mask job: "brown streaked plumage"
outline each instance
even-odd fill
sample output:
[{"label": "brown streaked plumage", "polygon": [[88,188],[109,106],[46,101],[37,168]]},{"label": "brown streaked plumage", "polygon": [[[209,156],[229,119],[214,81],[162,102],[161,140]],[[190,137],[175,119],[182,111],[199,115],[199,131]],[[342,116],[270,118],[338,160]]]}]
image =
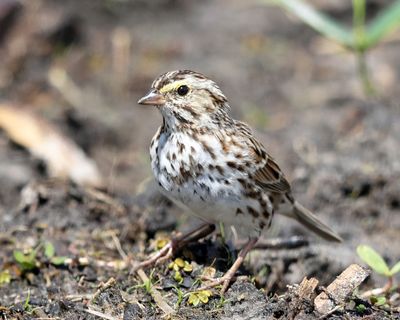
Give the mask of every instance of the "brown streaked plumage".
[{"label": "brown streaked plumage", "polygon": [[[245,124],[230,117],[228,101],[218,86],[211,80],[199,73],[187,70],[179,70],[163,74],[154,81],[150,91],[146,96],[139,100],[140,104],[157,106],[163,117],[163,123],[152,140],[150,150],[153,173],[164,194],[189,212],[199,217],[209,224],[220,222],[234,226],[240,234],[250,239],[231,268],[224,277],[214,281],[210,286],[223,284],[222,292],[226,290],[232,278],[249,250],[253,247],[264,228],[270,225],[275,212],[288,215],[327,240],[340,241],[339,237],[327,226],[321,222],[308,210],[299,204],[293,197],[290,185],[276,162],[267,152],[263,145],[254,137],[250,128]],[[145,266],[170,256],[172,251],[172,243],[167,248],[140,266]]]}]

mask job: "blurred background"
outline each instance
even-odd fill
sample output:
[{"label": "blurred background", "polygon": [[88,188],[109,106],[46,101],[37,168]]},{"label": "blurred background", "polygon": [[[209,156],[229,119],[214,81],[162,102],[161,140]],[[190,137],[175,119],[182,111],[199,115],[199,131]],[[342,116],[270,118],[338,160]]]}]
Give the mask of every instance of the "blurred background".
[{"label": "blurred background", "polygon": [[[149,174],[148,144],[161,119],[156,110],[137,106],[136,100],[148,90],[153,79],[165,71],[187,68],[199,71],[215,80],[229,98],[235,117],[249,122],[252,127],[259,129],[267,147],[291,176],[299,159],[293,159],[294,145],[311,144],[316,148],[328,146],[334,140],[332,134],[342,134],[336,138],[343,138],[353,130],[365,109],[362,88],[358,80],[354,55],[317,33],[281,8],[260,2],[220,1],[103,1],[21,1],[2,0],[0,10],[1,45],[0,96],[5,103],[22,105],[58,125],[95,159],[111,190],[133,192],[137,183]],[[398,103],[395,98],[399,88],[399,33],[391,35],[385,44],[373,50],[368,57],[370,74],[380,93],[391,103]],[[351,3],[347,1],[316,1],[317,8],[345,22],[351,21]],[[385,5],[388,1],[372,1],[369,10],[371,16]]]},{"label": "blurred background", "polygon": [[[390,263],[400,259],[400,252],[393,244],[400,241],[400,124],[399,86],[400,78],[400,32],[394,30],[372,48],[356,50],[347,48],[311,27],[287,8],[266,1],[102,0],[32,0],[26,1],[0,0],[0,135],[0,218],[9,227],[14,219],[9,210],[20,205],[20,193],[27,184],[52,176],[68,178],[80,184],[106,188],[112,194],[125,199],[133,197],[142,181],[151,175],[148,148],[151,139],[162,120],[156,109],[137,105],[137,100],[146,93],[154,79],[162,73],[175,69],[192,69],[203,73],[217,82],[230,101],[233,117],[246,121],[256,130],[256,134],[285,171],[299,200],[316,212],[346,239],[345,243],[336,249],[324,244],[326,259],[334,259],[332,252],[339,252],[333,275],[345,264],[356,261],[355,247],[362,242],[374,246]],[[310,1],[313,7],[344,25],[351,26],[354,17],[351,1]],[[269,235],[308,234],[302,228],[284,221],[274,223]],[[367,22],[396,1],[375,0],[367,2]],[[362,74],[362,60],[366,66],[372,90],[367,90]],[[305,263],[302,267],[310,274],[310,266]],[[287,282],[299,280],[288,276]]]}]

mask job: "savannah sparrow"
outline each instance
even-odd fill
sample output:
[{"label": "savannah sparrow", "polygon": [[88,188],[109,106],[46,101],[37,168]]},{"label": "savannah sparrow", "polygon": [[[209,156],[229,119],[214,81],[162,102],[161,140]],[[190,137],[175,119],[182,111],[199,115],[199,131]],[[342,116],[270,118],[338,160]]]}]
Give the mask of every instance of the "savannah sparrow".
[{"label": "savannah sparrow", "polygon": [[[293,218],[327,240],[340,241],[342,239],[293,198],[290,186],[283,173],[273,158],[269,156],[264,147],[253,135],[252,131],[245,123],[232,119],[228,113],[230,108],[227,99],[215,82],[197,72],[186,70],[166,72],[153,82],[149,93],[138,101],[139,104],[156,106],[163,116],[163,122],[151,142],[150,151],[152,170],[161,190],[166,196],[189,212],[199,217],[208,224],[222,222],[226,225],[233,225],[239,234],[246,236],[250,239],[240,252],[236,261],[224,276],[213,281],[208,287],[223,284],[222,291],[226,290],[232,278],[248,253],[256,243],[262,230],[269,227],[274,213],[281,213]],[[168,258],[172,255],[174,243],[171,243],[140,266],[146,266]]]}]

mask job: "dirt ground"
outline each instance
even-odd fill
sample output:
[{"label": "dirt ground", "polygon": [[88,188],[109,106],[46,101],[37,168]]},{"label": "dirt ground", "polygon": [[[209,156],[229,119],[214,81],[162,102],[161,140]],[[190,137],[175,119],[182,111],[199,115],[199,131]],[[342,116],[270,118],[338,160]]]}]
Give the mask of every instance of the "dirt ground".
[{"label": "dirt ground", "polygon": [[[355,252],[359,244],[372,245],[391,266],[400,259],[400,106],[398,97],[400,74],[400,36],[395,34],[368,55],[368,64],[380,97],[365,98],[356,75],[354,56],[331,43],[279,9],[256,2],[231,1],[133,0],[85,1],[28,0],[16,6],[9,0],[0,3],[0,100],[41,116],[74,141],[95,161],[104,179],[105,188],[98,190],[50,178],[42,161],[11,140],[5,130],[0,132],[0,316],[4,319],[163,319],[370,319],[400,319],[400,287],[394,290],[395,299],[389,305],[377,306],[369,299],[359,298],[364,291],[385,286],[385,279],[374,272],[335,312],[323,315],[316,311],[312,299],[352,263],[363,264]],[[283,217],[276,217],[264,240],[283,239],[295,241],[298,245],[253,251],[223,299],[216,291],[205,303],[191,304],[192,291],[199,286],[198,278],[206,269],[221,274],[229,268],[235,250],[218,232],[181,250],[176,256],[191,264],[188,271],[169,269],[168,264],[146,271],[149,282],[130,272],[131,264],[143,259],[176,230],[185,230],[197,224],[142,181],[151,176],[148,145],[161,120],[158,111],[138,106],[136,102],[148,89],[153,79],[163,72],[177,68],[197,70],[211,77],[219,84],[231,103],[233,116],[251,124],[269,151],[278,161],[291,182],[297,199],[316,213],[344,238],[343,244],[330,244],[311,235],[303,228]],[[344,22],[351,18],[350,2],[338,2],[334,5],[324,1],[318,6]],[[23,268],[12,255],[15,250],[30,252],[37,248],[33,268]],[[309,298],[301,297],[298,285],[305,277],[318,279],[319,285]],[[154,292],[175,312],[168,316]],[[64,83],[54,81],[54,71],[65,72]],[[378,10],[382,2],[371,3],[372,10]],[[53,256],[46,252],[50,242],[54,248]],[[10,281],[1,281],[6,271]]]}]

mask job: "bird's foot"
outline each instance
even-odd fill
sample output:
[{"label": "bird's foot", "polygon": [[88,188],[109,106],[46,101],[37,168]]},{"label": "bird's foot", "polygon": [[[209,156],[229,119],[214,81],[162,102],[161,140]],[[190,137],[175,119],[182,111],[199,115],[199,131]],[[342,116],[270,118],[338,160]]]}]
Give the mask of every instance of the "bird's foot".
[{"label": "bird's foot", "polygon": [[[234,277],[239,268],[242,264],[248,252],[253,248],[256,243],[258,239],[256,238],[251,238],[242,249],[239,254],[237,258],[229,270],[225,274],[225,275],[220,278],[215,279],[211,279],[211,282],[206,284],[202,287],[195,291],[207,290],[213,288],[217,286],[222,285],[220,292],[222,296],[228,288],[230,283]],[[207,279],[207,277],[203,277],[203,279]]]},{"label": "bird's foot", "polygon": [[176,240],[172,240],[166,244],[163,248],[156,252],[147,259],[133,266],[131,270],[131,273],[135,273],[137,270],[151,267],[163,262],[173,257],[174,250],[176,246]]},{"label": "bird's foot", "polygon": [[221,289],[220,290],[220,294],[222,295],[225,293],[229,286],[232,280],[234,280],[235,276],[235,272],[230,272],[230,270],[223,276],[218,278],[202,277],[202,280],[206,280],[208,282],[198,289],[195,290],[198,291],[208,290],[222,285]]},{"label": "bird's foot", "polygon": [[130,273],[134,273],[138,270],[147,268],[164,262],[172,258],[176,251],[183,247],[188,243],[203,238],[215,230],[215,226],[210,224],[204,224],[200,226],[189,232],[169,241],[162,249],[155,253],[146,260],[140,263],[133,266]]}]

